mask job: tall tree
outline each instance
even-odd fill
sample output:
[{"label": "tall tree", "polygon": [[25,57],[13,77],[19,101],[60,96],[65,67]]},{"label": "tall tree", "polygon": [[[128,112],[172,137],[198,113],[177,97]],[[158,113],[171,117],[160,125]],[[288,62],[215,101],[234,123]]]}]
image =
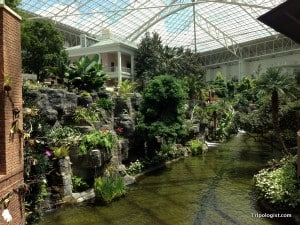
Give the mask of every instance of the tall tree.
[{"label": "tall tree", "polygon": [[293,92],[299,89],[295,86],[295,82],[294,78],[286,74],[281,74],[281,69],[277,68],[268,68],[266,72],[258,79],[257,84],[258,94],[262,96],[266,96],[271,98],[272,119],[273,127],[275,133],[281,145],[284,152],[288,154],[288,151],[281,135],[281,131],[279,123],[279,115],[280,101],[280,97],[286,96],[295,97]]},{"label": "tall tree", "polygon": [[[61,62],[67,62],[67,55],[63,47],[63,37],[50,21],[29,20],[25,20],[22,24],[21,36],[22,38],[22,58],[23,68],[24,72],[32,73],[36,74],[39,81],[43,81],[49,74],[49,69],[52,71],[61,71],[54,68],[61,68]],[[62,76],[62,74],[56,74],[54,75]]]},{"label": "tall tree", "polygon": [[16,10],[18,5],[20,5],[21,1],[22,0],[5,0],[5,4],[11,8],[15,10]]},{"label": "tall tree", "polygon": [[139,45],[136,53],[135,62],[136,62],[135,67],[137,75],[137,77],[141,77],[144,76],[148,78],[152,78],[155,76],[160,75],[161,68],[161,64],[163,49],[162,43],[160,38],[158,34],[157,33],[153,33],[151,37],[150,33],[146,33],[145,37],[144,37]]},{"label": "tall tree", "polygon": [[182,82],[170,75],[160,75],[151,80],[144,92],[143,100],[140,105],[139,116],[137,128],[137,131],[144,136],[144,138],[148,145],[150,152],[154,153],[156,149],[155,147],[157,144],[156,138],[159,137],[168,142],[176,142],[182,137],[187,134],[184,128],[185,111],[184,107],[187,97],[186,91]]}]

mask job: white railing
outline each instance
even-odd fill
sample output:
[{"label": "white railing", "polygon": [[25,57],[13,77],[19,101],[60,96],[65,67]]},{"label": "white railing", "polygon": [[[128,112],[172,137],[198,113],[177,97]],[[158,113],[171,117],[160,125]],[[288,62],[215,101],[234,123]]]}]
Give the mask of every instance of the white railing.
[{"label": "white railing", "polygon": [[[116,67],[104,67],[102,68],[103,72],[110,74],[114,76],[115,75],[117,75],[118,69],[118,67],[114,66]],[[122,74],[127,75],[131,75],[131,68],[126,67],[122,67]]]}]

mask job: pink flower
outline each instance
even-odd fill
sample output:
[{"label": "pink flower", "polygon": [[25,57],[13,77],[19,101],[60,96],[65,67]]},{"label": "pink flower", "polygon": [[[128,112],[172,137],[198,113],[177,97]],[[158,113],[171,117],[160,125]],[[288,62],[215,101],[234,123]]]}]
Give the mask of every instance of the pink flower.
[{"label": "pink flower", "polygon": [[46,150],[45,153],[48,157],[51,157],[52,154],[50,150]]},{"label": "pink flower", "polygon": [[124,132],[124,128],[120,127],[119,126],[116,130],[117,134],[122,134]]}]

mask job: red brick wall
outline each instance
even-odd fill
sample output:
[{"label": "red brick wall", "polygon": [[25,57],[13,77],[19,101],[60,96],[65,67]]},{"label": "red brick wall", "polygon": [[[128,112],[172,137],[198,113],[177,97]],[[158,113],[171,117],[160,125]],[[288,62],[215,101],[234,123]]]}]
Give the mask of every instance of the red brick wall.
[{"label": "red brick wall", "polygon": [[[10,192],[10,201],[8,208],[13,218],[12,222],[9,224],[25,224],[25,216],[22,196],[14,192],[23,182],[23,140],[18,133],[11,134],[10,131],[13,122],[17,118],[19,128],[22,130],[23,126],[22,113],[15,119],[13,115],[13,109],[17,108],[22,111],[22,90],[21,59],[21,51],[20,18],[5,6],[0,6],[0,202]],[[11,91],[7,92],[3,89],[5,75],[11,77]],[[8,224],[3,219],[1,215],[0,218],[0,225]],[[0,216],[2,213],[3,206],[0,208]]]}]

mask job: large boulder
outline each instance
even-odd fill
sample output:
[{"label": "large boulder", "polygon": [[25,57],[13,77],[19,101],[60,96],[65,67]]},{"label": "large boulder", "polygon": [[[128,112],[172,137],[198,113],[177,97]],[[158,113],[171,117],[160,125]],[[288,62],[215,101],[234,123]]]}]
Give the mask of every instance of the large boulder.
[{"label": "large boulder", "polygon": [[77,106],[77,98],[76,94],[68,92],[64,90],[57,89],[53,89],[49,88],[50,89],[43,89],[39,91],[35,90],[27,90],[25,94],[26,101],[30,104],[35,104],[38,108],[41,116],[46,119],[47,123],[54,124],[58,120],[60,120],[62,116],[69,113],[74,110]]}]

